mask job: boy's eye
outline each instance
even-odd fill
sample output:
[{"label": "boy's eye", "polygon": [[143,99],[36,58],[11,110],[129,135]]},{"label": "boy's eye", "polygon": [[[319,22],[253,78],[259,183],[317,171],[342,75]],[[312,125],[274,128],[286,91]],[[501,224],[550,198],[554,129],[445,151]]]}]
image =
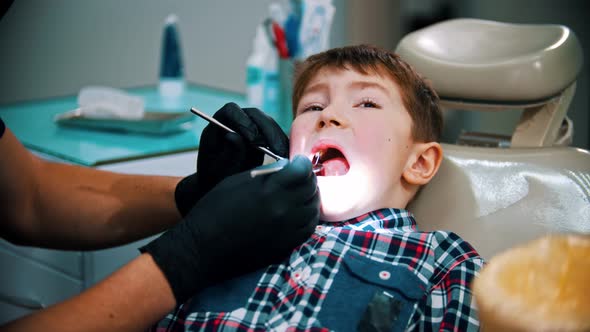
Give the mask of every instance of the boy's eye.
[{"label": "boy's eye", "polygon": [[322,111],[323,109],[324,108],[320,105],[316,104],[306,106],[303,110],[302,113],[304,112],[311,111]]},{"label": "boy's eye", "polygon": [[380,106],[376,103],[373,101],[369,99],[363,99],[358,105],[357,107],[366,108],[379,108]]}]

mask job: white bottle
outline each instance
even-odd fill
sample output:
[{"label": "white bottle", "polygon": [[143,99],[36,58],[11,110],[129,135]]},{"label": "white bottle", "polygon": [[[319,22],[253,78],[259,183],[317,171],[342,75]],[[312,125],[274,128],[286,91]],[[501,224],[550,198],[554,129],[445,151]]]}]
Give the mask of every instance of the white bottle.
[{"label": "white bottle", "polygon": [[253,50],[247,61],[246,83],[247,87],[247,101],[249,106],[258,108],[270,115],[274,117],[278,111],[278,56],[265,31],[263,25],[259,25],[256,34],[253,44]]}]

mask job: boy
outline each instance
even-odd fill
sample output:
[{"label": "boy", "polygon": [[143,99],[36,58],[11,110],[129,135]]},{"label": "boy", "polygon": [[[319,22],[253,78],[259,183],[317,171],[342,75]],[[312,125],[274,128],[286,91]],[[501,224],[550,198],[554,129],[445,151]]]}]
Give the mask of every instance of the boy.
[{"label": "boy", "polygon": [[442,159],[442,150],[437,141],[441,132],[442,118],[436,93],[399,56],[371,46],[355,46],[329,50],[310,57],[298,69],[293,91],[294,119],[291,130],[290,156],[304,155],[310,158],[319,152],[323,169],[317,175],[321,201],[321,221],[314,234],[280,264],[206,289],[161,321],[159,326],[173,330],[311,330],[362,331],[401,330],[478,330],[479,324],[469,285],[484,263],[474,249],[455,234],[440,231],[428,233],[419,232],[411,213],[404,209],[419,189],[435,175]]}]

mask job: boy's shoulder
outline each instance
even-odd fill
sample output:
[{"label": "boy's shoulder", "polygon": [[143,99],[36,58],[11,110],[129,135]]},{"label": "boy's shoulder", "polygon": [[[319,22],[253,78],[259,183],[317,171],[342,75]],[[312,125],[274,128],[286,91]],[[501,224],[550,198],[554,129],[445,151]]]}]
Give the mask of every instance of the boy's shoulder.
[{"label": "boy's shoulder", "polygon": [[442,230],[427,232],[431,239],[431,244],[435,250],[436,255],[434,256],[442,263],[448,260],[448,263],[477,258],[480,259],[480,255],[474,247],[460,236],[454,232]]},{"label": "boy's shoulder", "polygon": [[461,258],[479,257],[478,253],[472,245],[457,234],[451,231],[437,230],[438,231],[422,232],[418,232],[422,234],[428,234],[431,244],[436,250],[437,254],[444,255],[443,259],[446,257],[454,259]]},{"label": "boy's shoulder", "polygon": [[441,230],[427,232],[417,232],[416,236],[428,239],[430,251],[430,258],[433,268],[431,280],[431,284],[437,284],[442,280],[452,271],[458,268],[467,269],[470,274],[477,274],[479,270],[483,267],[484,262],[482,258],[473,246],[457,234],[453,232]]},{"label": "boy's shoulder", "polygon": [[389,264],[406,266],[415,273],[421,276],[421,280],[428,280],[434,282],[445,275],[456,267],[465,268],[465,266],[478,270],[483,262],[477,251],[466,241],[457,234],[449,231],[441,230],[426,232],[420,231],[419,225],[411,212],[404,209],[381,209],[362,217],[358,223],[354,223],[344,227],[344,230],[352,230],[352,233],[346,232],[340,235],[342,242],[350,245],[353,249],[361,252],[369,258]]},{"label": "boy's shoulder", "polygon": [[466,241],[454,232],[443,230],[430,231],[426,232],[420,230],[420,225],[411,211],[404,209],[389,208],[377,210],[362,217],[354,223],[349,224],[350,228],[363,233],[353,237],[346,236],[346,240],[351,242],[353,238],[365,239],[359,243],[366,245],[369,241],[365,241],[371,237],[377,242],[390,245],[378,246],[381,250],[385,250],[387,254],[396,256],[401,255],[409,255],[413,257],[422,256],[423,252],[431,259],[437,260],[437,264],[447,265],[455,263],[459,260],[474,258],[479,258],[477,251]]},{"label": "boy's shoulder", "polygon": [[483,267],[484,261],[474,247],[457,234],[453,232],[441,230],[425,232],[416,229],[413,231],[396,234],[399,241],[395,246],[399,245],[399,249],[394,249],[391,251],[397,251],[397,255],[390,257],[391,263],[396,264],[406,261],[408,257],[412,256],[412,263],[410,264],[415,273],[421,274],[424,278],[429,280],[429,284],[436,285],[442,280],[452,271],[458,268],[464,269],[468,269],[471,274],[476,274]]},{"label": "boy's shoulder", "polygon": [[455,263],[462,260],[474,258],[480,258],[479,254],[473,246],[454,232],[441,230],[425,232],[416,230],[415,231],[403,234],[403,236],[407,238],[408,241],[425,246],[424,250],[428,251],[428,254],[440,264],[446,265]]},{"label": "boy's shoulder", "polygon": [[[396,266],[404,266],[426,284],[429,290],[436,288],[440,283],[449,278],[462,278],[469,280],[476,275],[483,266],[484,262],[476,250],[456,233],[442,230],[427,232],[423,232],[416,229],[399,231],[389,233],[390,238],[385,234],[373,231],[369,231],[375,241],[362,242],[371,248],[367,251],[368,255],[389,265]],[[456,271],[461,274],[453,276]],[[365,241],[368,235],[364,234]]]}]

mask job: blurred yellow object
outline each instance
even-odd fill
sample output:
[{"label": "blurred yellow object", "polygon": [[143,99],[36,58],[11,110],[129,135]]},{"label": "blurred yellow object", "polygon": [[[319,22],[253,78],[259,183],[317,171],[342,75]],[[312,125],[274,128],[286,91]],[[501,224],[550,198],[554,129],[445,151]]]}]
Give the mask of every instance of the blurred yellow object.
[{"label": "blurred yellow object", "polygon": [[590,235],[547,235],[519,247],[512,248],[492,258],[473,283],[474,296],[478,305],[483,331],[590,331]]}]

